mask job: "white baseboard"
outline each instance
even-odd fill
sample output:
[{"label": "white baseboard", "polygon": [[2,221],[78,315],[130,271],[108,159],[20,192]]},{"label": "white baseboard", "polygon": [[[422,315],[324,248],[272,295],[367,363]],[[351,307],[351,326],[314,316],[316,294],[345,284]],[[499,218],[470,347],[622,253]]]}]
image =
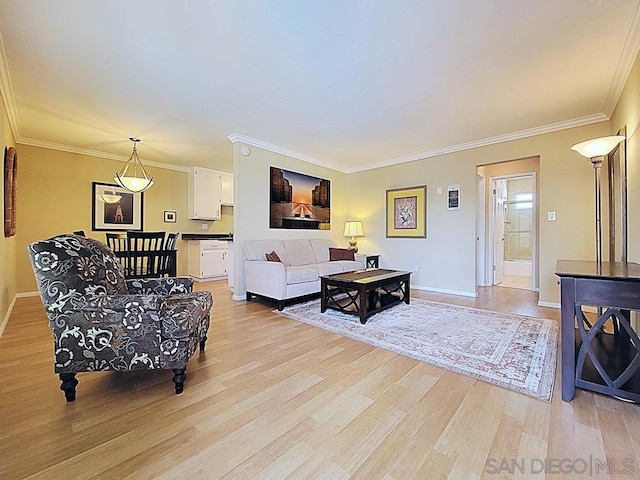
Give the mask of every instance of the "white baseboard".
[{"label": "white baseboard", "polygon": [[17,293],[15,298],[24,298],[28,297],[39,296],[39,292],[38,291],[34,291],[30,292]]},{"label": "white baseboard", "polygon": [[538,304],[538,306],[542,307],[546,307],[560,309],[561,307],[562,306],[558,303],[550,302],[539,301]]},{"label": "white baseboard", "polygon": [[0,337],[1,337],[7,324],[11,314],[16,301],[16,296],[14,296],[10,304],[9,305],[7,312],[5,316],[0,324]]},{"label": "white baseboard", "polygon": [[411,289],[431,292],[455,295],[459,296],[472,297],[474,298],[477,297],[477,293],[475,291],[473,292],[453,290],[447,289],[443,289],[431,287],[427,287],[414,285],[411,285]]}]

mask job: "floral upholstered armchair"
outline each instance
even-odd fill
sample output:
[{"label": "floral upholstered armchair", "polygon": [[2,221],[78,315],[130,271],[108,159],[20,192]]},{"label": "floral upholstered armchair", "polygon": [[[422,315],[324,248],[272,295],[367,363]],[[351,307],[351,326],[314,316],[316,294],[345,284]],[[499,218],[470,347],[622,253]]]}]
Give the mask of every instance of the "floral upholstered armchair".
[{"label": "floral upholstered armchair", "polygon": [[125,280],[118,258],[103,244],[96,240],[75,235],[60,235],[47,240],[35,242],[29,245],[28,250],[40,293],[54,337],[55,372],[59,374],[67,402],[75,400],[76,373],[88,371],[151,369],[172,369],[176,394],[183,391],[187,363],[198,347],[204,351],[210,319],[212,296],[210,292],[192,292],[192,279],[183,277]]}]

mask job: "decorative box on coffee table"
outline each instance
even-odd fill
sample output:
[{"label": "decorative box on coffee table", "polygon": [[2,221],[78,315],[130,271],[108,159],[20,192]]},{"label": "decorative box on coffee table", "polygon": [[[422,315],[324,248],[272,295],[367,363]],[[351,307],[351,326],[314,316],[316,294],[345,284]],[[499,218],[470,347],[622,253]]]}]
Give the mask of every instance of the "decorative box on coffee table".
[{"label": "decorative box on coffee table", "polygon": [[403,301],[408,304],[410,303],[410,272],[374,268],[325,276],[321,276],[321,312],[325,312],[329,308],[358,316],[361,323],[365,324],[368,318],[372,315],[397,304]]}]

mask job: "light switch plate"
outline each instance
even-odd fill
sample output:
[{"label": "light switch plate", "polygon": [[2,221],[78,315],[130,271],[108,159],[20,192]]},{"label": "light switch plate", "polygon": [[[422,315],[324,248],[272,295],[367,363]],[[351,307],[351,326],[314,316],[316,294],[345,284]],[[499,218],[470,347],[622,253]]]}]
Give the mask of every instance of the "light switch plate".
[{"label": "light switch plate", "polygon": [[548,211],[547,214],[548,221],[556,221],[556,212],[554,211]]},{"label": "light switch plate", "polygon": [[442,187],[436,187],[436,194],[438,195],[442,195],[442,191],[443,193]]}]

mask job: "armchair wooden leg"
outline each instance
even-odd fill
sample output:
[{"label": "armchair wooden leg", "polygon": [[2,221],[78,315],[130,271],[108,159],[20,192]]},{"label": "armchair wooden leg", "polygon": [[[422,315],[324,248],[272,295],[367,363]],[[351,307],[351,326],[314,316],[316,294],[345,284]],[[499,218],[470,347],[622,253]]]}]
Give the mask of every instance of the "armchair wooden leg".
[{"label": "armchair wooden leg", "polygon": [[65,396],[67,402],[75,401],[76,397],[76,385],[78,384],[78,380],[75,378],[77,373],[60,373],[59,377],[62,383],[60,389],[64,392]]},{"label": "armchair wooden leg", "polygon": [[199,344],[200,351],[203,352],[205,349],[205,345],[208,338],[206,335],[202,338],[202,339]]},{"label": "armchair wooden leg", "polygon": [[184,368],[180,369],[173,369],[174,375],[172,379],[175,385],[175,390],[176,394],[182,393],[184,388],[184,381],[186,380],[187,376]]}]

